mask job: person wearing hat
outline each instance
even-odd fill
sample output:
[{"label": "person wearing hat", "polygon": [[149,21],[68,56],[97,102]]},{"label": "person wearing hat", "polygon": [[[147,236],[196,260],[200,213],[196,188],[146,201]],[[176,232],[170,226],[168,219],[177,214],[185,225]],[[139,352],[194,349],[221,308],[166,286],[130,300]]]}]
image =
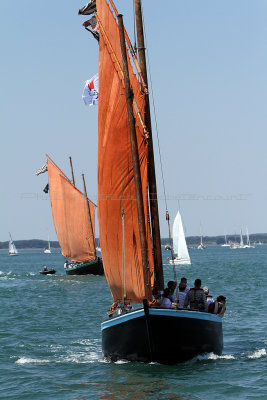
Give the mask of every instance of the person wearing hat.
[{"label": "person wearing hat", "polygon": [[205,294],[208,306],[210,306],[208,305],[214,302],[214,301],[213,297],[209,294],[209,288],[206,286],[203,287],[204,294]]}]

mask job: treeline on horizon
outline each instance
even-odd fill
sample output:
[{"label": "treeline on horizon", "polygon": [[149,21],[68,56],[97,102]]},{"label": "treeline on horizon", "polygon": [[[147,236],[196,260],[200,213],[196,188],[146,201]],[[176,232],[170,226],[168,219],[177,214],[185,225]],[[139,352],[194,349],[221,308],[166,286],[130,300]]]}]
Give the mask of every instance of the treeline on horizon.
[{"label": "treeline on horizon", "polygon": [[[32,249],[36,248],[38,249],[43,248],[44,250],[47,246],[47,240],[34,239],[30,240],[14,240],[17,249]],[[202,238],[204,245],[220,245],[225,243],[225,235],[219,236],[205,236]],[[259,234],[250,234],[250,240],[252,243],[255,242],[267,243],[267,233],[261,233]],[[199,244],[200,240],[200,236],[187,236],[186,239],[188,245],[195,245]],[[240,242],[240,235],[227,235],[227,241],[234,242]],[[9,245],[9,240],[4,242],[0,242],[0,249],[8,249]],[[50,244],[52,248],[60,248],[59,241],[51,241]],[[162,245],[169,244],[169,238],[162,238],[161,241]],[[243,235],[243,240],[246,241],[246,237],[247,236]],[[96,238],[97,243],[99,238]]]}]

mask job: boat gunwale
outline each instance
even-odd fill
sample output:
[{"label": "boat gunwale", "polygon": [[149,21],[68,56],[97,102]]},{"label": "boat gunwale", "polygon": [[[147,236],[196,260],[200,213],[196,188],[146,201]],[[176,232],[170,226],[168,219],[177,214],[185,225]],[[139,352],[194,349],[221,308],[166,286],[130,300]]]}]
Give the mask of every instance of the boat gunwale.
[{"label": "boat gunwale", "polygon": [[[177,318],[188,318],[193,319],[204,320],[217,323],[222,323],[222,318],[215,314],[204,312],[192,310],[180,309],[174,309],[158,308],[154,307],[149,309],[149,316],[162,316],[171,317],[175,316]],[[111,318],[102,322],[101,327],[102,331],[112,326],[127,322],[132,319],[139,318],[145,316],[144,309],[140,308],[130,312],[120,315]]]}]

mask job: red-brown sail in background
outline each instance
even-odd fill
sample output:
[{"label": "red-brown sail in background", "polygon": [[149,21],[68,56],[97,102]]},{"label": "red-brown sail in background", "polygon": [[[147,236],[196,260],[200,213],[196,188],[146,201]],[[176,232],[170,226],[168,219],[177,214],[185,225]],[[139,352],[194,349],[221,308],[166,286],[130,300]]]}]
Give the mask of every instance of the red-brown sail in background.
[{"label": "red-brown sail in background", "polygon": [[[135,302],[141,302],[145,295],[140,242],[136,201],[128,123],[123,77],[119,35],[117,23],[106,0],[97,0],[97,17],[100,23],[99,62],[99,77],[98,154],[98,197],[100,242],[105,274],[114,301],[126,299]],[[143,116],[144,110],[144,99],[140,89],[140,85],[129,63],[130,78],[136,104],[135,109],[137,139],[141,172],[144,207],[147,230],[148,254],[150,277],[149,285],[152,286],[154,272],[149,224],[149,215],[147,193],[147,145],[142,126],[136,110]]]},{"label": "red-brown sail in background", "polygon": [[63,191],[60,178],[61,174],[58,168],[48,159],[47,162],[48,169],[49,185],[50,201],[53,220],[56,232],[60,245],[63,257],[70,257],[70,249],[69,247],[67,230],[65,217],[65,213],[63,199]]},{"label": "red-brown sail in background", "polygon": [[[71,261],[82,262],[90,261],[94,259],[94,238],[91,233],[87,204],[84,195],[79,191],[56,165],[56,164],[48,159],[47,162],[48,166],[50,198],[52,214],[57,235],[62,251],[62,255],[71,259]],[[90,212],[94,232],[94,206],[89,202]]]}]

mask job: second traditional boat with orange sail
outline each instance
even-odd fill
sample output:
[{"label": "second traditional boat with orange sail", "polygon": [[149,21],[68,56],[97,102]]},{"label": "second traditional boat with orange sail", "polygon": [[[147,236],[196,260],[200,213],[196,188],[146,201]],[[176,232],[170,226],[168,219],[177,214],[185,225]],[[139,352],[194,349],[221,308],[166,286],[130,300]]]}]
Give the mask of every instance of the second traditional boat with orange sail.
[{"label": "second traditional boat with orange sail", "polygon": [[101,258],[97,257],[95,242],[95,205],[92,201],[88,199],[84,180],[84,194],[74,185],[49,156],[47,156],[47,166],[48,170],[50,199],[52,214],[55,228],[62,252],[63,256],[67,258],[64,266],[67,275],[84,275],[89,274],[100,275],[104,274],[102,262]]}]

